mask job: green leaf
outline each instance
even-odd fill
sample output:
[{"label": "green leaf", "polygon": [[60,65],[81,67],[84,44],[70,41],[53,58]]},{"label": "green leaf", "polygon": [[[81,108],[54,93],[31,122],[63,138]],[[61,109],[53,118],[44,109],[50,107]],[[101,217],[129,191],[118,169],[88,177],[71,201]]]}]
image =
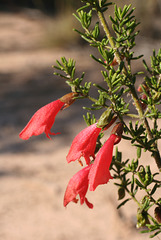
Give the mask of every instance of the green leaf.
[{"label": "green leaf", "polygon": [[136,178],[135,177],[135,182],[140,188],[144,189],[145,188],[143,184],[141,184],[141,182]]},{"label": "green leaf", "polygon": [[151,237],[149,238],[152,238],[156,236],[160,233],[161,233],[161,230],[158,231],[153,234],[149,236]]},{"label": "green leaf", "polygon": [[130,198],[129,198],[125,200],[120,204],[118,205],[117,209],[118,209],[124,205],[130,200],[132,199]]},{"label": "green leaf", "polygon": [[94,30],[92,32],[93,37],[96,39],[99,37],[100,31],[99,27],[99,23],[98,21],[95,25]]},{"label": "green leaf", "polygon": [[[122,11],[121,16],[123,19],[131,7],[131,3],[129,6],[125,5]],[[132,12],[133,11],[131,11],[130,16]],[[127,17],[127,16],[126,15],[126,17]]]},{"label": "green leaf", "polygon": [[[89,7],[91,5],[89,3],[85,3],[87,4],[83,6],[78,9],[77,8],[77,12],[79,12]],[[74,14],[73,13],[73,15],[74,15]]]},{"label": "green leaf", "polygon": [[141,147],[137,147],[137,158],[140,158],[141,156]]},{"label": "green leaf", "polygon": [[150,193],[151,196],[155,193],[158,187],[158,186],[157,182],[152,189]]}]

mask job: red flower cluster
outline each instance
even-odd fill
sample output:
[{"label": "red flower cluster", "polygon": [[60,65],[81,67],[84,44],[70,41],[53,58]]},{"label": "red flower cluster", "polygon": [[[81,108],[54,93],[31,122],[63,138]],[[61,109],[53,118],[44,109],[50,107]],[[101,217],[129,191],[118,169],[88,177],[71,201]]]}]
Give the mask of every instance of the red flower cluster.
[{"label": "red flower cluster", "polygon": [[[122,124],[120,123],[114,127],[109,138],[105,143],[100,149],[95,158],[95,152],[97,139],[102,129],[96,122],[83,130],[77,135],[73,141],[70,149],[68,154],[66,158],[68,163],[77,160],[83,165],[80,159],[84,156],[87,166],[82,169],[75,174],[70,180],[67,187],[64,197],[64,206],[67,206],[68,203],[72,201],[76,203],[78,202],[77,195],[79,195],[80,199],[80,204],[86,203],[89,208],[93,208],[93,204],[88,201],[86,197],[87,190],[94,191],[98,185],[105,184],[109,181],[112,177],[109,170],[111,164],[114,144],[116,144],[121,140],[122,130]],[[44,132],[48,138],[50,138],[49,134],[54,135],[56,133],[51,133],[51,129],[53,124],[54,124],[55,118],[59,111],[71,105],[74,101],[76,93],[69,93],[61,98],[46,105],[38,110],[33,116],[26,126],[21,132],[19,136],[25,140],[29,139],[30,137],[34,135],[36,136]],[[105,126],[104,131],[116,120],[116,116]]]},{"label": "red flower cluster", "polygon": [[[122,128],[122,124],[117,126],[108,139],[98,152],[95,158],[94,154],[97,138],[101,130],[96,123],[86,128],[77,135],[73,141],[71,147],[67,156],[67,161],[69,162],[77,160],[79,161],[81,156],[84,157],[88,166],[82,169],[75,174],[70,180],[67,187],[64,198],[64,206],[67,206],[68,203],[72,201],[76,203],[79,201],[75,198],[78,194],[80,197],[80,203],[82,204],[85,202],[89,208],[93,208],[93,205],[87,200],[86,195],[89,186],[89,191],[94,191],[98,185],[105,184],[109,181],[112,177],[110,173],[109,168],[111,164],[113,151],[113,146],[121,140]],[[94,160],[94,164],[90,162],[90,156],[92,156]]]}]

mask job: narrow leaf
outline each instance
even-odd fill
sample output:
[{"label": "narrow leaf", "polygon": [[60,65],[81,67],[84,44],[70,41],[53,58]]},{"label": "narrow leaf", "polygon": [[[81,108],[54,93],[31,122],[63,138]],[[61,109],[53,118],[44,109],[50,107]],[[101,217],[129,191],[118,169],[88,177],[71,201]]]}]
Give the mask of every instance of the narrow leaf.
[{"label": "narrow leaf", "polygon": [[120,204],[118,205],[117,209],[118,209],[124,205],[127,203],[125,202],[129,202],[127,201],[131,200],[131,198],[129,198],[125,200]]}]

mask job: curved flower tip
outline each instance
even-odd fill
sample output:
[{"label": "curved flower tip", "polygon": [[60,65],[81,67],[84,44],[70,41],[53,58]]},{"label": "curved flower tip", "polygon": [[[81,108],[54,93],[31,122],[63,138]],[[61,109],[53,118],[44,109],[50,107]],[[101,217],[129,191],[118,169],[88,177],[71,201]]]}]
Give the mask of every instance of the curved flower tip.
[{"label": "curved flower tip", "polygon": [[30,139],[29,138],[34,135],[36,136],[42,134],[44,131],[46,135],[50,140],[50,138],[49,134],[53,135],[57,135],[55,133],[51,133],[51,131],[50,131],[53,124],[54,124],[55,118],[57,114],[61,109],[64,105],[64,102],[63,102],[58,99],[58,100],[52,102],[44,106],[37,111],[32,117],[26,126],[21,132],[18,136],[24,140]]},{"label": "curved flower tip", "polygon": [[94,191],[98,185],[102,184],[106,184],[109,180],[110,179],[112,179],[112,177],[110,173],[109,168],[111,164],[112,159],[113,149],[114,144],[117,137],[115,134],[112,134],[109,138],[101,148],[97,154],[94,163],[93,163],[89,173],[89,183],[90,187],[89,189],[90,191]]},{"label": "curved flower tip", "polygon": [[68,204],[68,203],[72,201],[73,202],[77,203],[78,201],[78,199],[76,197],[78,194],[80,198],[80,204],[82,205],[85,201],[86,205],[90,208],[93,208],[93,204],[88,201],[86,197],[85,198],[88,188],[88,183],[89,185],[88,177],[89,171],[91,167],[91,165],[90,165],[86,167],[77,172],[70,180],[67,187],[64,197],[64,206],[65,208]]},{"label": "curved flower tip", "polygon": [[98,125],[96,123],[89,126],[80,132],[74,139],[71,146],[68,154],[66,158],[68,163],[72,161],[78,160],[82,157],[84,157],[86,161],[86,164],[89,165],[90,163],[90,157],[91,155],[94,159],[95,158],[94,153],[98,136],[102,128],[96,126]]}]

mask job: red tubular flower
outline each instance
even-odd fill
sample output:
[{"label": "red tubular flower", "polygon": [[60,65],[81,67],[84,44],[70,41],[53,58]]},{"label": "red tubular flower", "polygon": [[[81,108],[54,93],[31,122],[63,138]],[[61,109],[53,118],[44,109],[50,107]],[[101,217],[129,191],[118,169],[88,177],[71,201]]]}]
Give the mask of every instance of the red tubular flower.
[{"label": "red tubular flower", "polygon": [[101,148],[97,154],[96,158],[90,170],[89,175],[89,182],[90,186],[89,190],[92,191],[94,191],[98,185],[107,183],[112,177],[110,173],[109,169],[112,159],[113,147],[115,143],[115,141],[118,137],[118,136],[114,134],[113,133]]},{"label": "red tubular flower", "polygon": [[88,166],[90,163],[90,157],[91,155],[94,159],[95,157],[94,152],[95,150],[97,138],[102,128],[98,128],[96,123],[89,126],[80,132],[74,139],[71,146],[68,154],[66,158],[68,163],[72,161],[78,160],[83,156],[85,159]]},{"label": "red tubular flower", "polygon": [[75,93],[70,93],[63,96],[63,97],[44,106],[37,111],[30,120],[26,126],[21,132],[18,136],[24,140],[30,139],[29,138],[34,135],[36,136],[42,134],[44,131],[46,135],[49,139],[51,139],[50,138],[49,134],[53,135],[57,135],[55,133],[51,133],[51,131],[50,131],[53,124],[54,124],[55,118],[59,111],[63,108],[63,109],[71,105],[74,101],[73,97],[77,94]]},{"label": "red tubular flower", "polygon": [[89,181],[88,178],[89,171],[92,165],[90,165],[86,167],[77,172],[70,180],[67,187],[64,197],[64,204],[65,208],[68,204],[68,203],[72,201],[76,203],[78,202],[78,198],[77,200],[76,197],[78,194],[80,197],[80,203],[81,205],[85,202],[89,208],[93,208],[93,204],[90,203],[85,196],[87,192],[88,188]]},{"label": "red tubular flower", "polygon": [[61,102],[58,98],[58,100],[52,102],[44,106],[37,111],[33,116],[24,129],[23,129],[19,135],[23,140],[27,140],[28,139],[32,136],[34,135],[36,136],[42,134],[44,131],[48,138],[50,138],[49,134],[54,135],[56,134],[51,132],[50,130],[53,124],[54,124],[55,118],[57,114],[64,105],[64,102]]},{"label": "red tubular flower", "polygon": [[143,95],[140,97],[140,101],[142,102],[140,102],[143,110],[145,110],[147,106],[147,104],[141,100],[147,100],[147,96],[145,94],[141,94]]}]

